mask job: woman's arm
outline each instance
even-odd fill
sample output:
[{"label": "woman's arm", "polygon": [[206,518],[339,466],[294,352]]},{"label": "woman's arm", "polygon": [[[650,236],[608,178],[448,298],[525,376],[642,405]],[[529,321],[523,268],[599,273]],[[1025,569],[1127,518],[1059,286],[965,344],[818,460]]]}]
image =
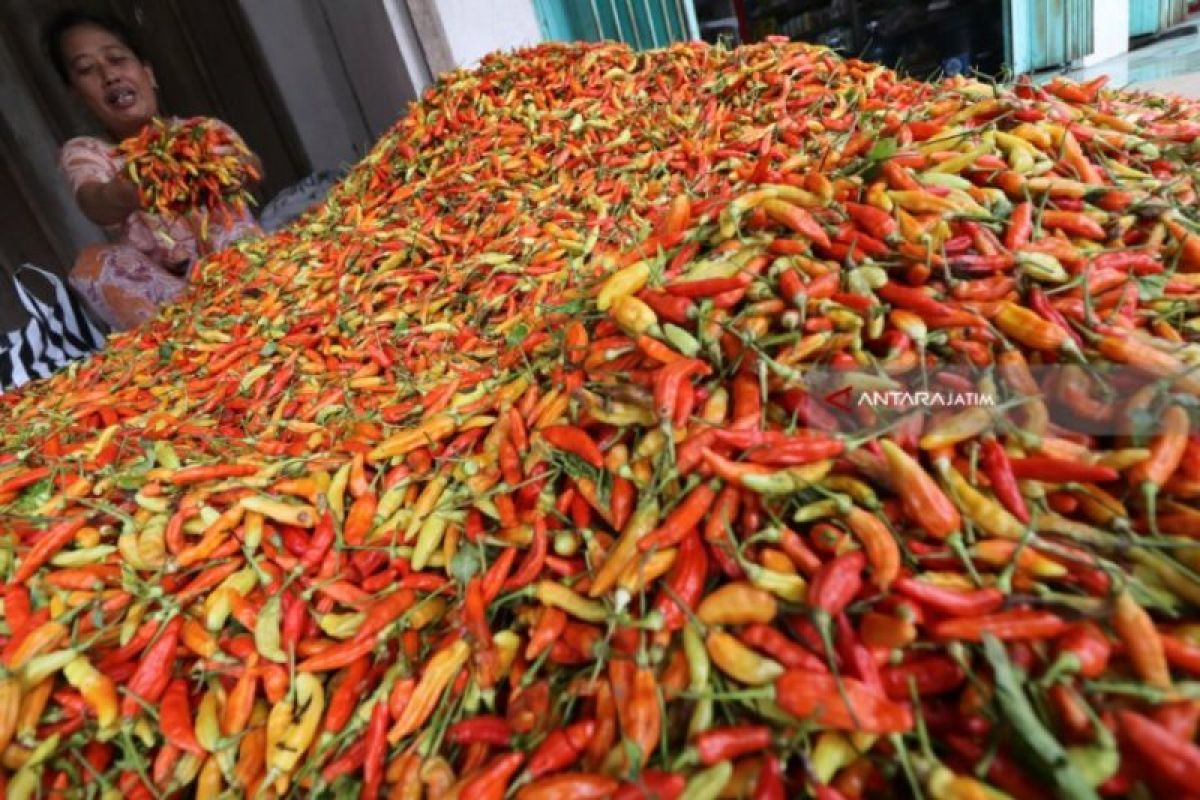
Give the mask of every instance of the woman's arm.
[{"label": "woman's arm", "polygon": [[258,177],[249,181],[249,188],[253,188],[259,184],[265,176],[263,164],[259,156],[251,150],[246,158],[246,162],[253,168],[255,173]]},{"label": "woman's arm", "polygon": [[140,208],[137,187],[125,175],[118,175],[106,182],[93,181],[82,184],[76,192],[76,199],[85,216],[93,222],[102,226],[116,225],[125,221],[129,215]]}]

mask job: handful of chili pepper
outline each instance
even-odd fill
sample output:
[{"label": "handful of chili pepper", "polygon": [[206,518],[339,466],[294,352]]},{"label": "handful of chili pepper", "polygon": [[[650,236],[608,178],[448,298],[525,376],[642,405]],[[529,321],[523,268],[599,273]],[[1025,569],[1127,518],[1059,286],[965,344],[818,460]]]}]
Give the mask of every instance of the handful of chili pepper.
[{"label": "handful of chili pepper", "polygon": [[250,153],[243,142],[226,127],[204,117],[175,121],[156,118],[138,134],[119,143],[116,151],[124,158],[126,173],[138,188],[140,202],[144,210],[160,213],[181,214],[196,210],[243,209],[253,202],[247,187],[261,177],[249,159]]},{"label": "handful of chili pepper", "polygon": [[[1106,90],[1100,83],[990,86],[962,77],[931,85],[819,48],[770,42],[729,51],[695,44],[642,54],[615,45],[542,45],[445,76],[314,211],[292,228],[201,261],[194,295],[76,369],[0,398],[0,484],[4,625],[0,632],[0,779],[7,797],[67,796],[89,783],[107,796],[660,798],[1065,797],[1189,794],[1198,762],[1200,446],[1194,431],[1200,254],[1193,179],[1200,105]],[[990,401],[923,412],[825,404],[809,379],[819,371],[841,375],[850,389],[924,380]]]}]

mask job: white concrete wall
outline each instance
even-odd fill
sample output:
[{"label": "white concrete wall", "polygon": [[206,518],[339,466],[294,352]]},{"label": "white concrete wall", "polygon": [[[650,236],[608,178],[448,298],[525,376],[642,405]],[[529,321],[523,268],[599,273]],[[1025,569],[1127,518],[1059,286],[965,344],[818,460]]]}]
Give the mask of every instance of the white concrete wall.
[{"label": "white concrete wall", "polygon": [[[1094,0],[1093,18],[1094,22],[1094,52],[1083,59],[1083,66],[1091,66],[1127,52],[1129,39],[1129,0]],[[1113,75],[1114,82],[1119,84],[1118,76]]]},{"label": "white concrete wall", "polygon": [[412,20],[417,31],[431,71],[435,74],[457,67],[472,66],[490,52],[535,44],[543,40],[531,0],[407,0]]},{"label": "white concrete wall", "polygon": [[239,0],[314,169],[330,168],[355,161],[391,123],[405,112],[408,102],[420,94],[439,73],[474,64],[489,52],[533,44],[543,40],[531,0]]},{"label": "white concrete wall", "polygon": [[543,40],[531,0],[438,0],[438,6],[456,64],[460,66],[471,65],[491,51],[535,44]]}]

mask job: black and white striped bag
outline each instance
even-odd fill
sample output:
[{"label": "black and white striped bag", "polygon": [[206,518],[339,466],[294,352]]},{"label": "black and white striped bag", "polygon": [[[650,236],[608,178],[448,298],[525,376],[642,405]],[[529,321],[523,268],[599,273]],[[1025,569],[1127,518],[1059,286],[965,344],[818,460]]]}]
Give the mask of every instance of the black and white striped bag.
[{"label": "black and white striped bag", "polygon": [[[21,304],[29,316],[28,322],[20,328],[0,335],[0,391],[11,389],[35,379],[45,378],[67,364],[103,347],[106,336],[90,318],[80,301],[56,274],[29,264],[23,264],[14,270],[3,269],[10,279]],[[47,302],[31,289],[30,279],[43,281],[51,291],[53,301]]]}]

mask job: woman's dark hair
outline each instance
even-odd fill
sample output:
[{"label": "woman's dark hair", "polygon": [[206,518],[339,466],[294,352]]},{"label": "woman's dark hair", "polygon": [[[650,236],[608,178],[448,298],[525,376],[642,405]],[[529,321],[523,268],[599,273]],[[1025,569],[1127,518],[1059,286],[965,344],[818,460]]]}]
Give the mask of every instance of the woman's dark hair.
[{"label": "woman's dark hair", "polygon": [[106,31],[118,39],[141,61],[145,59],[130,31],[115,18],[79,10],[66,10],[54,17],[44,29],[42,36],[43,46],[57,72],[64,82],[70,82],[69,71],[62,48],[62,41],[67,32],[79,26],[92,26]]}]

